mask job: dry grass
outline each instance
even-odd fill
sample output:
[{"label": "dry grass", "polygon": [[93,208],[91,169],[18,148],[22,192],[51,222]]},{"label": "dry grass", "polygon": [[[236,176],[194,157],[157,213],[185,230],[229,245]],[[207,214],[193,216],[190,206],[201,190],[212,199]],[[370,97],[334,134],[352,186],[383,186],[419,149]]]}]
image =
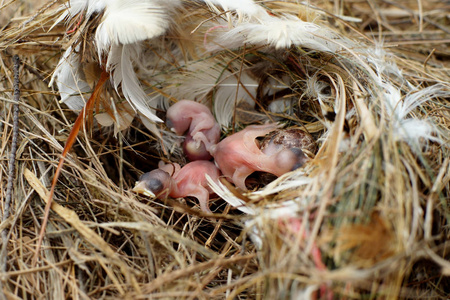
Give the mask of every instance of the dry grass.
[{"label": "dry grass", "polygon": [[[284,74],[298,84],[290,91],[298,100],[291,114],[283,119],[291,125],[301,125],[309,130],[318,142],[319,150],[309,166],[265,187],[260,195],[248,195],[256,207],[296,200],[299,207],[297,216],[288,218],[251,218],[233,209],[217,196],[212,207],[218,218],[206,217],[193,207],[196,203],[190,199],[159,201],[135,195],[130,191],[139,175],[155,167],[159,159],[181,160],[175,153],[171,157],[136,119],[117,139],[109,128],[91,127],[78,135],[78,140],[67,158],[56,190],[50,218],[38,264],[32,264],[47,194],[58,161],[76,115],[58,103],[58,90],[48,86],[49,79],[71,36],[67,37],[63,25],[48,31],[56,16],[52,1],[32,6],[33,1],[14,1],[1,6],[0,63],[1,197],[5,198],[12,128],[13,81],[12,54],[18,54],[22,60],[20,71],[20,129],[11,215],[0,227],[9,233],[7,243],[2,245],[2,257],[7,258],[6,271],[1,273],[1,290],[4,299],[65,298],[81,299],[96,298],[230,299],[379,298],[414,298],[445,299],[450,292],[449,232],[450,212],[450,135],[450,98],[437,97],[423,103],[410,114],[416,119],[429,118],[436,126],[443,143],[428,142],[426,147],[415,149],[393,138],[388,113],[381,98],[371,102],[361,89],[369,85],[366,65],[357,61],[357,55],[312,53],[294,47],[281,56],[265,57],[254,48],[220,53],[222,60],[239,69],[244,53],[253,58],[245,63],[270,61],[276,74]],[[450,5],[444,1],[361,1],[346,0],[342,1],[316,1],[316,5],[327,13],[322,22],[332,25],[343,35],[366,44],[369,50],[382,43],[392,55],[386,58],[396,63],[408,81],[423,88],[439,83],[450,91]],[[331,96],[320,106],[313,94],[306,92],[310,78],[318,78],[331,86]],[[306,177],[311,178],[307,184],[274,192],[278,185]],[[290,10],[294,4],[273,2],[266,4],[274,10]],[[410,91],[393,77],[391,82],[406,94]],[[350,16],[362,20],[358,22],[340,20],[336,15]],[[324,109],[337,112],[332,121],[325,117]],[[256,234],[262,240],[261,250],[252,241]],[[347,119],[345,114],[353,108],[356,113]],[[341,152],[344,141],[350,150]]]}]

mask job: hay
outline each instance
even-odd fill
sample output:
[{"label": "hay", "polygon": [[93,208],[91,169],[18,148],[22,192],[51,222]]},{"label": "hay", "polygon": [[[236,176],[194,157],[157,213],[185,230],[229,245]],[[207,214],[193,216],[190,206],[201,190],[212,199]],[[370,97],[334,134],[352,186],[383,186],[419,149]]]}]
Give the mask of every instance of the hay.
[{"label": "hay", "polygon": [[[240,129],[249,120],[260,122],[268,119],[303,128],[312,134],[319,148],[310,164],[268,183],[260,173],[251,179],[255,192],[241,193],[228,184],[218,188],[219,195],[247,206],[244,214],[217,196],[210,204],[215,216],[202,214],[193,199],[154,200],[130,192],[139,175],[156,167],[159,160],[185,162],[180,150],[162,124],[153,128],[162,133],[163,143],[148,131],[139,117],[127,123],[128,129],[101,126],[101,118],[90,120],[91,125],[81,133],[65,162],[56,190],[49,221],[37,265],[32,265],[48,192],[56,166],[77,114],[58,102],[60,96],[55,86],[48,87],[52,73],[65,50],[76,41],[83,41],[83,64],[90,67],[97,59],[92,41],[96,18],[50,28],[59,15],[56,2],[13,1],[1,5],[1,123],[1,175],[2,215],[11,214],[0,226],[7,235],[1,254],[6,271],[1,273],[1,289],[4,299],[121,298],[277,299],[352,298],[447,298],[450,291],[449,233],[450,211],[450,122],[449,5],[441,1],[404,1],[400,4],[383,1],[316,1],[317,9],[292,2],[265,1],[263,6],[274,15],[294,12],[297,17],[336,30],[346,48],[342,51],[313,51],[308,47],[287,47],[270,52],[262,46],[243,45],[201,56],[195,47],[220,35],[221,28],[212,27],[216,19],[227,18],[223,12],[212,13],[206,6],[190,2],[182,24],[171,29],[174,35],[165,37],[162,49],[146,44],[146,54],[159,59],[137,73],[150,96],[165,100],[156,113],[162,118],[165,104],[189,95],[182,87],[188,85],[193,98],[216,106],[216,118],[221,120],[224,136]],[[5,202],[13,119],[13,54],[21,57],[19,138],[11,208],[8,213]],[[220,97],[250,94],[237,85],[226,90],[204,88],[198,82],[228,83],[233,76],[246,83],[250,74],[258,74],[258,106],[250,107],[244,102],[235,107],[217,107]],[[284,112],[270,113],[273,98],[290,100]],[[105,103],[97,107],[94,115],[116,110]],[[94,83],[96,71],[85,68],[86,83]],[[426,120],[434,131],[425,131],[421,120]],[[109,86],[106,93],[118,100],[113,88]],[[157,64],[165,64],[164,72],[156,74]],[[400,128],[415,128],[418,137]],[[359,49],[347,47],[346,40],[359,45]],[[183,65],[180,57],[189,58],[190,64]],[[265,94],[268,86],[278,92]],[[387,99],[398,99],[392,106]]]}]

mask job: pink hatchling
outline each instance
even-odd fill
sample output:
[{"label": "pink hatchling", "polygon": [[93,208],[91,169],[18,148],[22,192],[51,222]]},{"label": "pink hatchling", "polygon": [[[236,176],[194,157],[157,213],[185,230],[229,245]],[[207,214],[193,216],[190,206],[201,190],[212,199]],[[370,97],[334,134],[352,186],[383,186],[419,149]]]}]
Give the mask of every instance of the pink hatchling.
[{"label": "pink hatchling", "polygon": [[142,175],[132,191],[149,196],[163,199],[168,196],[178,198],[190,196],[198,199],[202,211],[211,213],[208,203],[209,201],[209,195],[213,193],[209,186],[205,175],[208,174],[214,182],[219,180],[220,172],[214,163],[207,161],[193,161],[181,168],[179,164],[165,164],[161,161],[158,168]]},{"label": "pink hatchling", "polygon": [[183,149],[187,157],[190,161],[201,160],[208,160],[212,158],[208,150],[220,140],[220,127],[208,107],[200,103],[189,100],[181,100],[170,107],[167,112],[166,119],[166,126],[179,135],[185,135],[185,140],[183,144]]},{"label": "pink hatchling", "polygon": [[282,148],[263,152],[260,148],[259,141],[255,138],[264,136],[273,131],[278,129],[278,124],[267,124],[265,125],[254,125],[248,126],[243,130],[227,137],[217,144],[211,147],[210,152],[222,173],[238,187],[243,190],[247,190],[245,183],[246,178],[255,171],[266,172],[278,176],[302,166],[300,162],[304,161],[304,154],[299,148],[290,148],[286,149]]}]

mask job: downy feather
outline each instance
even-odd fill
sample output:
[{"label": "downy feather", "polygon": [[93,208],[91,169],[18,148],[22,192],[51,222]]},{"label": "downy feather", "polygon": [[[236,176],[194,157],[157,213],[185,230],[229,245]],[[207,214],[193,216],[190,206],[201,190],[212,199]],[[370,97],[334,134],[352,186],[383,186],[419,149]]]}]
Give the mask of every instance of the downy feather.
[{"label": "downy feather", "polygon": [[[339,36],[328,28],[323,28],[316,24],[304,21],[292,16],[285,15],[283,18],[269,16],[256,20],[252,20],[252,23],[247,22],[238,24],[232,29],[216,37],[216,43],[221,46],[227,48],[233,48],[240,47],[245,43],[250,43],[256,45],[269,45],[279,49],[288,48],[292,45],[306,47],[310,48],[314,50],[330,52],[334,53],[342,49],[342,45],[349,43],[344,38]],[[213,50],[218,50],[217,47]]]},{"label": "downy feather", "polygon": [[49,86],[56,82],[61,98],[61,102],[66,104],[71,110],[81,110],[84,106],[85,102],[83,94],[91,91],[89,86],[81,77],[80,61],[77,55],[70,46],[60,60],[52,76]]},{"label": "downy feather", "polygon": [[71,0],[66,3],[60,6],[59,10],[63,12],[58,18],[52,26],[50,30],[59,23],[64,20],[68,21],[80,13],[86,10],[86,14],[85,18],[88,19],[90,18],[92,14],[101,12],[106,7],[108,0]]},{"label": "downy feather", "polygon": [[252,0],[204,0],[204,2],[210,6],[219,5],[226,11],[231,10],[235,11],[239,13],[244,13],[251,16],[254,15],[258,14],[260,12],[264,10]]},{"label": "downy feather", "polygon": [[247,205],[246,202],[241,199],[237,197],[230,191],[228,189],[225,185],[220,182],[216,182],[213,180],[211,178],[207,173],[205,176],[211,189],[219,196],[232,206],[245,213],[250,215],[254,215],[256,214],[256,210]]},{"label": "downy feather", "polygon": [[[125,45],[134,43],[160,36],[169,28],[169,7],[160,5],[158,1],[146,0],[148,1],[136,0],[110,0],[107,5],[101,22],[96,31],[95,35],[95,39],[99,56],[103,53],[108,51],[110,46],[121,44]],[[175,5],[177,1],[172,1]]]},{"label": "downy feather", "polygon": [[230,72],[226,72],[229,74],[224,74],[226,77],[218,83],[214,95],[214,110],[216,118],[219,124],[224,127],[229,127],[231,121],[233,117],[236,105],[240,102],[244,101],[254,106],[258,86],[258,82],[247,74],[246,72],[242,72],[238,81],[237,74],[233,74]]},{"label": "downy feather", "polygon": [[139,44],[133,44],[129,45],[117,45],[112,47],[107,62],[107,70],[111,71],[113,74],[111,79],[117,91],[120,85],[124,96],[132,106],[136,110],[149,119],[154,122],[162,122],[162,120],[155,115],[155,110],[150,108],[147,103],[148,98],[141,86],[138,78],[134,70],[132,57],[137,60],[140,54]]},{"label": "downy feather", "polygon": [[383,98],[386,102],[386,106],[391,116],[391,123],[393,134],[395,139],[407,142],[413,149],[418,149],[419,146],[422,139],[440,142],[439,138],[432,136],[436,131],[436,129],[430,121],[426,119],[420,119],[408,118],[408,115],[417,107],[427,101],[435,97],[442,96],[449,96],[450,93],[444,91],[442,85],[436,85],[409,93],[403,100],[400,91],[400,90],[386,81],[383,85],[384,89]]},{"label": "downy feather", "polygon": [[[258,86],[258,82],[247,74],[247,71],[240,74],[240,83],[237,77],[239,74],[234,74],[222,66],[218,62],[204,61],[187,66],[188,72],[185,72],[174,80],[172,79],[173,86],[164,90],[177,99],[187,99],[205,102],[205,98],[209,93],[213,92],[214,113],[217,121],[223,127],[228,127],[234,113],[235,104],[241,101],[245,101],[255,106],[254,98],[255,99]],[[245,89],[241,86],[244,85]]]}]

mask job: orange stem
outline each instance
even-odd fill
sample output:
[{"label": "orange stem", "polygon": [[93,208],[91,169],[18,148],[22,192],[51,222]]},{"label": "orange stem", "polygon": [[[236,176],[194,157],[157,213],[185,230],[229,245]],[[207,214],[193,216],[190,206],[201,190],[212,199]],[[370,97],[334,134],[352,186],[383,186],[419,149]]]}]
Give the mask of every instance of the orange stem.
[{"label": "orange stem", "polygon": [[72,147],[76,139],[84,120],[87,113],[93,109],[94,105],[97,101],[102,90],[103,85],[109,77],[109,73],[103,70],[99,79],[91,96],[87,102],[78,116],[69,135],[61,157],[54,175],[51,188],[44,212],[44,216],[41,228],[34,258],[32,264],[33,268],[36,265],[45,232],[54,193],[55,187],[57,182],[65,159],[68,153]]}]

